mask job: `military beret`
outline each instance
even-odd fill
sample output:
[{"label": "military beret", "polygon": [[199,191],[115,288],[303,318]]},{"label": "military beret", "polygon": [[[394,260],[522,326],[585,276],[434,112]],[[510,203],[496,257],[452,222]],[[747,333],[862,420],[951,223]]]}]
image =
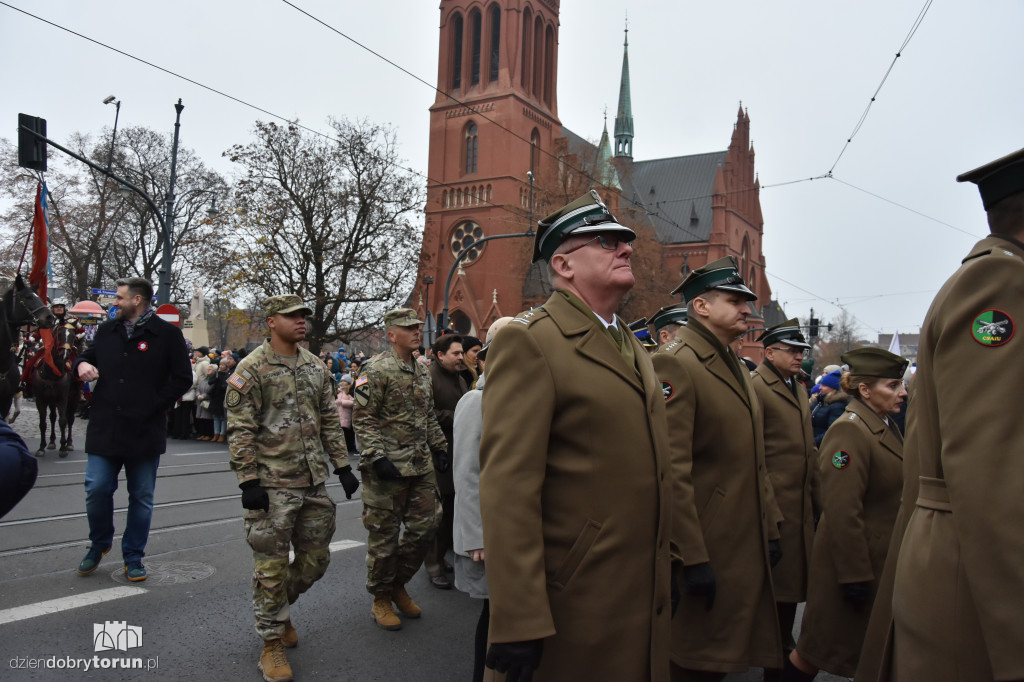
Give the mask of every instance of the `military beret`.
[{"label": "military beret", "polygon": [[265,316],[268,317],[278,314],[286,314],[301,310],[305,310],[307,315],[312,315],[313,310],[303,302],[302,298],[294,294],[286,294],[267,298],[264,302]]},{"label": "military beret", "polygon": [[418,319],[414,310],[406,308],[399,308],[387,312],[384,316],[384,324],[385,328],[395,326],[413,326],[423,324],[423,321]]},{"label": "military beret", "polygon": [[675,295],[682,292],[684,301],[688,302],[705,292],[714,289],[742,294],[749,300],[756,300],[757,296],[748,288],[739,272],[735,258],[730,255],[707,264],[690,272],[670,294]]},{"label": "military beret", "polygon": [[909,361],[884,349],[873,347],[865,347],[848,351],[841,356],[841,360],[850,367],[850,374],[856,374],[891,379],[902,379]]},{"label": "military beret", "polygon": [[766,329],[759,338],[765,348],[776,342],[795,347],[805,349],[810,349],[811,347],[805,340],[800,328],[799,322],[796,318],[792,318],[782,323]]},{"label": "military beret", "polygon": [[970,171],[957,176],[957,182],[971,182],[977,185],[983,201],[984,209],[988,210],[1004,199],[1024,191],[1024,148]]},{"label": "military beret", "polygon": [[656,332],[662,328],[670,324],[685,324],[687,321],[687,310],[683,304],[673,304],[660,308],[650,319],[650,323],[654,328]]},{"label": "military beret", "polygon": [[550,259],[559,245],[569,237],[583,234],[616,231],[628,233],[631,241],[637,237],[632,229],[617,222],[616,218],[612,215],[596,190],[591,191],[539,221],[535,241],[532,262]]}]

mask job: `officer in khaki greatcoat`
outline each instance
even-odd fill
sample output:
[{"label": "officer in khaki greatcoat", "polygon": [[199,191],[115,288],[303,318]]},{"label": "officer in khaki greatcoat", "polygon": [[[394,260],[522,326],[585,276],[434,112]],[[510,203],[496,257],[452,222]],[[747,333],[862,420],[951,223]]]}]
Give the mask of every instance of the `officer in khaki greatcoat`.
[{"label": "officer in khaki greatcoat", "polygon": [[[1018,522],[1024,515],[1024,425],[1018,400],[1024,381],[1024,358],[1019,325],[1024,318],[1024,153],[1023,149],[956,178],[978,184],[992,234],[973,247],[956,273],[942,286],[924,320],[908,417],[903,504],[908,523],[896,561],[893,600],[892,679],[939,682],[1024,679],[1024,541]],[[866,665],[864,680],[880,679],[876,668]]]},{"label": "officer in khaki greatcoat", "polygon": [[[254,555],[253,596],[256,630],[265,643],[258,666],[266,681],[291,680],[292,672],[283,648],[296,646],[299,638],[291,620],[290,606],[323,575],[330,561],[329,544],[335,529],[335,504],[324,487],[329,473],[323,457],[325,451],[349,499],[359,485],[347,460],[347,450],[335,402],[333,384],[319,359],[297,343],[305,338],[306,316],[313,312],[296,294],[269,297],[263,304],[271,338],[241,361],[229,379],[225,400],[230,466],[236,473],[242,493],[246,539]],[[289,562],[289,549],[294,549],[294,560]]]},{"label": "officer in khaki greatcoat", "polygon": [[660,308],[650,319],[650,325],[654,330],[653,335],[659,349],[664,347],[675,340],[676,333],[680,327],[685,325],[687,320],[687,312],[685,304],[677,303]]},{"label": "officer in khaki greatcoat", "polygon": [[540,221],[533,259],[545,261],[554,292],[541,308],[520,314],[493,339],[482,400],[481,472],[479,486],[490,605],[490,647],[486,661],[489,677],[540,681],[601,680],[666,682],[668,675],[668,642],[671,616],[670,561],[671,476],[662,396],[649,356],[615,311],[635,282],[630,263],[634,231],[618,223],[594,191]]},{"label": "officer in khaki greatcoat", "polygon": [[782,557],[778,524],[783,521],[765,468],[762,411],[750,383],[749,372],[728,345],[748,330],[749,302],[757,298],[741,278],[731,255],[693,270],[674,291],[688,301],[688,323],[677,331],[676,340],[652,356],[663,389],[672,451],[675,498],[673,521],[674,559],[679,566],[686,589],[672,627],[672,679],[677,681],[720,680],[729,672],[745,671],[749,667],[781,668],[782,645],[771,579],[771,566]]},{"label": "officer in khaki greatcoat", "polygon": [[801,364],[805,353],[812,347],[805,341],[797,319],[790,319],[766,330],[759,339],[765,348],[765,359],[752,374],[751,382],[764,414],[765,460],[775,497],[784,518],[780,528],[783,559],[771,570],[784,646],[788,650],[796,646],[792,633],[797,603],[805,601],[814,531],[814,512],[817,507],[817,452],[814,442],[807,390],[796,378],[801,372]]},{"label": "officer in khaki greatcoat", "polygon": [[419,618],[422,609],[410,598],[405,586],[419,568],[437,533],[442,511],[436,488],[436,478],[433,459],[447,467],[447,442],[436,418],[432,385],[428,369],[412,357],[422,340],[422,323],[412,309],[400,308],[385,313],[384,322],[391,349],[372,358],[365,363],[353,387],[354,404],[353,425],[361,448],[360,467],[363,478],[363,522],[368,532],[366,589],[373,595],[372,615],[377,625],[386,630],[398,630],[403,625],[392,607],[392,602],[409,618]]}]

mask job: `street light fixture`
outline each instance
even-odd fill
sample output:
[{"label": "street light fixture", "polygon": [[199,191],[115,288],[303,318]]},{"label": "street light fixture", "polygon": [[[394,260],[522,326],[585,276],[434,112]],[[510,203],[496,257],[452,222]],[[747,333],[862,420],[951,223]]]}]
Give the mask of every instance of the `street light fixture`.
[{"label": "street light fixture", "polygon": [[216,218],[220,213],[216,206],[216,196],[214,196],[211,201],[210,209],[207,209],[206,213],[209,219],[212,220]]},{"label": "street light fixture", "polygon": [[107,172],[110,172],[112,165],[112,158],[115,142],[119,116],[120,102],[114,95],[110,95],[103,100],[104,105],[105,104],[115,103],[116,110],[115,115],[115,121],[112,134],[110,150],[108,156]]}]

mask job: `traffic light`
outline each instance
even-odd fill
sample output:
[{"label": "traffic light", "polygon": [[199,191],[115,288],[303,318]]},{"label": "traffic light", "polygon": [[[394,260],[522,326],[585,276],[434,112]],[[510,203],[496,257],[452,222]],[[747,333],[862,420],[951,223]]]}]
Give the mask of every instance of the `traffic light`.
[{"label": "traffic light", "polygon": [[18,122],[18,164],[23,167],[42,172],[47,170],[46,142],[27,131],[26,128],[46,138],[46,119],[19,113]]},{"label": "traffic light", "polygon": [[809,321],[809,336],[813,338],[818,337],[819,333],[819,324],[820,322],[818,318],[811,317]]}]

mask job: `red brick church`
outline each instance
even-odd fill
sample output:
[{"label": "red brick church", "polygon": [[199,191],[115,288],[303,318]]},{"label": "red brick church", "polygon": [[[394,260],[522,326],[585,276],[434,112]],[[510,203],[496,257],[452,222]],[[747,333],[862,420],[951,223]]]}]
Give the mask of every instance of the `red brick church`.
[{"label": "red brick church", "polygon": [[[643,161],[633,159],[633,136],[627,39],[624,44],[621,82],[613,137],[606,127],[597,146],[561,125],[557,108],[559,0],[441,0],[438,94],[430,112],[430,140],[426,221],[417,283],[410,302],[422,314],[438,315],[444,306],[445,283],[458,254],[466,252],[450,279],[448,320],[457,331],[482,337],[493,320],[543,302],[551,291],[539,268],[530,264],[533,237],[502,238],[479,243],[482,237],[529,232],[540,218],[595,187],[616,216],[638,232],[633,261],[637,283],[619,312],[628,321],[649,315],[673,299],[667,294],[689,270],[731,253],[736,258],[750,287],[758,294],[751,326],[769,325],[786,318],[771,298],[762,249],[763,227],[748,114],[740,107],[727,150]],[[762,355],[750,332],[739,352],[757,359]]]}]

